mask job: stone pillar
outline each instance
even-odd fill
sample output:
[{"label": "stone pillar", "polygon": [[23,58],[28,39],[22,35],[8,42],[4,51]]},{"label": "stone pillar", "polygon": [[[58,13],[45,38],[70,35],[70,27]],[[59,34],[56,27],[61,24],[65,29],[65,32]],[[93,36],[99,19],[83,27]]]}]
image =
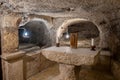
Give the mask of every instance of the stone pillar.
[{"label": "stone pillar", "polygon": [[2,17],[2,21],[1,32],[1,41],[2,45],[1,43],[2,47],[2,50],[3,54],[6,53],[10,52],[14,52],[18,47],[18,42],[19,44],[18,40],[19,42],[18,37],[18,21],[20,17],[19,17],[15,15],[6,15]]},{"label": "stone pillar", "polygon": [[[6,71],[6,80],[23,80],[23,60],[21,58],[21,60],[14,62],[8,62],[10,61],[7,62],[6,60],[5,65],[7,66],[5,66],[7,70]],[[21,75],[21,73],[22,73],[22,74]]]},{"label": "stone pillar", "polygon": [[59,65],[59,69],[60,73],[59,78],[58,80],[76,80],[75,71],[74,70],[75,66],[74,65],[60,64]]},{"label": "stone pillar", "polygon": [[22,52],[19,52],[15,53],[7,55],[2,55],[1,58],[2,56],[2,61],[4,65],[3,66],[3,67],[4,71],[3,69],[4,73],[3,80],[24,80],[24,78],[23,71],[24,73],[23,66],[23,56],[26,55]]},{"label": "stone pillar", "polygon": [[[15,14],[12,14],[8,15],[2,15],[1,20],[1,42],[2,56],[5,55],[13,54],[13,52],[15,52],[18,48],[19,43],[18,40],[19,42],[18,37],[18,25],[20,21],[20,17]],[[8,61],[7,63],[6,60],[2,59],[2,66],[3,76],[3,80],[18,80],[16,79],[9,79],[10,77],[10,72],[11,74],[13,70],[16,74],[20,72],[17,71],[19,70],[13,69],[18,66],[16,64],[10,65]],[[19,65],[19,67],[23,67],[21,66]],[[10,71],[8,71],[9,68]],[[21,77],[20,79],[22,80]],[[9,72],[6,72],[7,71]]]}]

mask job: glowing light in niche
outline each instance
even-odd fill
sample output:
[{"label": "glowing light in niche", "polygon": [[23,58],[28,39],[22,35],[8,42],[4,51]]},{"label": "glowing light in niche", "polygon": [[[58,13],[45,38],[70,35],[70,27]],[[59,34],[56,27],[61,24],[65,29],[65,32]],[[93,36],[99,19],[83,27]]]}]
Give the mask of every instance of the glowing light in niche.
[{"label": "glowing light in niche", "polygon": [[67,33],[65,37],[67,38],[65,39],[69,39],[70,37],[71,36]]},{"label": "glowing light in niche", "polygon": [[29,38],[30,37],[29,32],[25,31],[23,34],[24,39],[25,38]]}]

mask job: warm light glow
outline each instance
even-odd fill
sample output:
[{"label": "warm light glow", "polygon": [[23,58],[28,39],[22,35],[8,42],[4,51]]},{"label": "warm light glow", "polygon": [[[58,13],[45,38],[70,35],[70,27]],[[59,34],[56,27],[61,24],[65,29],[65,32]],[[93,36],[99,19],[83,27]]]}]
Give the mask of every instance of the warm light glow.
[{"label": "warm light glow", "polygon": [[69,33],[68,35],[67,33],[65,37],[67,38],[65,39],[67,39],[71,38],[70,37]]}]

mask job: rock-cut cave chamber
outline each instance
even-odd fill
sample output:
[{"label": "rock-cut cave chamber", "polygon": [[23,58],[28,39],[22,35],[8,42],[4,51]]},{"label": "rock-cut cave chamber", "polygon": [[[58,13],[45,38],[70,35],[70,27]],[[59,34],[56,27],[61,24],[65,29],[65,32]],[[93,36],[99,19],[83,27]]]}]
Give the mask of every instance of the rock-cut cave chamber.
[{"label": "rock-cut cave chamber", "polygon": [[120,0],[0,0],[0,50],[0,73],[3,75],[0,75],[1,80],[80,80],[120,80]]}]

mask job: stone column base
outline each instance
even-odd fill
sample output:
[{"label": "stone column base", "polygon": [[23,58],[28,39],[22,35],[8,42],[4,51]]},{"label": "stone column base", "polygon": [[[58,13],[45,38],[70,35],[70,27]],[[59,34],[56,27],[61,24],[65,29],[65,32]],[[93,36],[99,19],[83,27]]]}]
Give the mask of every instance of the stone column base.
[{"label": "stone column base", "polygon": [[60,64],[59,63],[59,68],[60,74],[53,80],[76,80],[75,71],[74,70],[75,66],[74,65]]}]

